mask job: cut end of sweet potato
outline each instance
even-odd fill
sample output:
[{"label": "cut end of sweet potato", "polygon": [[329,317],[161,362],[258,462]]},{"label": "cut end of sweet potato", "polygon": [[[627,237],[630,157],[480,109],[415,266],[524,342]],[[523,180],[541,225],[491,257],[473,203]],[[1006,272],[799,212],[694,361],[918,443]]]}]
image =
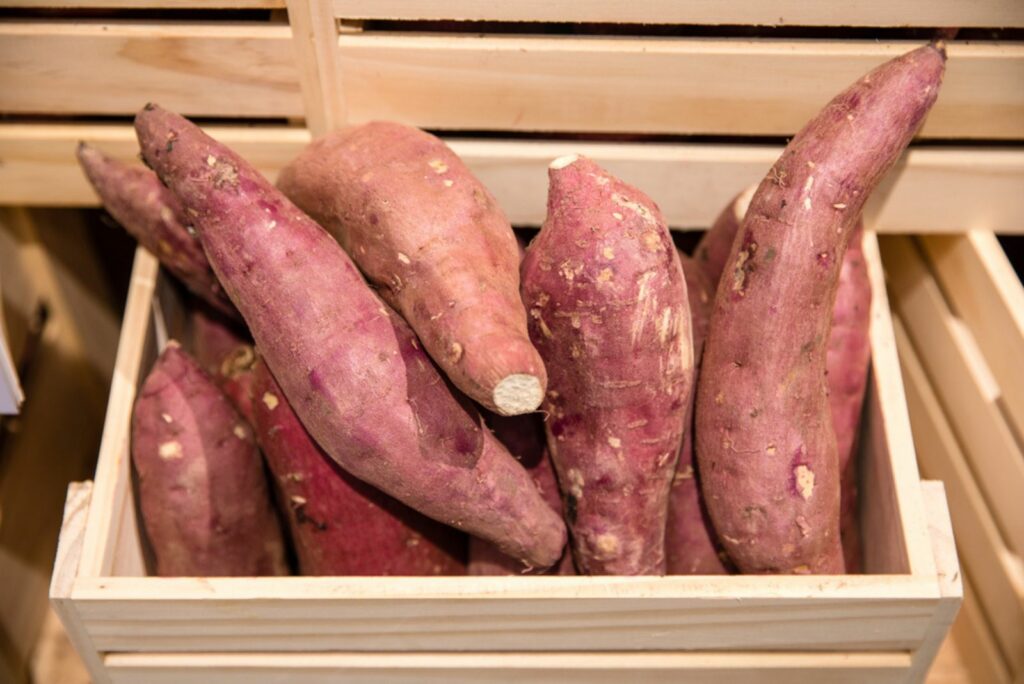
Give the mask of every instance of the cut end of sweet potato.
[{"label": "cut end of sweet potato", "polygon": [[549,168],[556,170],[564,168],[572,164],[580,159],[580,155],[575,154],[558,157],[549,164]]},{"label": "cut end of sweet potato", "polygon": [[734,214],[738,223],[741,223],[747,212],[752,199],[758,188],[758,184],[753,184],[741,193],[736,199],[733,205]]},{"label": "cut end of sweet potato", "polygon": [[493,401],[500,414],[508,416],[530,413],[538,409],[543,399],[544,393],[544,388],[540,379],[533,375],[523,374],[514,374],[506,377],[497,384],[493,392]]}]

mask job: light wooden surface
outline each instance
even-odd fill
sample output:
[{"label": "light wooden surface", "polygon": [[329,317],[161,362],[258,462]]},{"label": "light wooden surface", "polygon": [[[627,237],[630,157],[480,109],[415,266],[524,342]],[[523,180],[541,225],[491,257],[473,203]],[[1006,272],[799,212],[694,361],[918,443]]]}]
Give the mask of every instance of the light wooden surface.
[{"label": "light wooden surface", "polygon": [[861,0],[855,3],[811,2],[804,0],[779,0],[769,3],[758,0],[646,0],[642,2],[622,2],[618,0],[587,0],[583,2],[561,3],[548,0],[517,0],[513,3],[485,0],[333,0],[335,15],[346,18],[379,18],[411,20],[439,20],[444,19],[498,21],[599,22],[655,24],[687,24],[871,26],[945,26],[1024,27],[1024,7],[1015,0],[974,0],[967,4],[959,0]]},{"label": "light wooden surface", "polygon": [[965,598],[961,611],[953,625],[950,636],[956,643],[963,669],[968,673],[969,682],[980,684],[1010,684],[1011,675],[989,623],[978,600],[977,593],[973,588],[970,577],[965,574],[964,581]]},{"label": "light wooden surface", "polygon": [[299,76],[291,45],[291,32],[287,24],[126,21],[27,21],[5,20],[0,25],[0,112],[19,113],[132,115],[150,100],[185,115],[243,117],[302,117],[304,109],[299,88]]},{"label": "light wooden surface", "polygon": [[[540,225],[546,212],[547,166],[554,157],[576,153],[588,156],[650,195],[659,205],[671,226],[678,228],[706,227],[739,189],[760,181],[782,150],[776,146],[707,144],[614,143],[447,139],[451,146],[494,194],[514,224]],[[868,224],[880,232],[962,232],[966,226],[1009,233],[1024,231],[1024,151],[1012,149],[912,149],[898,168],[886,178],[866,210]],[[77,140],[87,140],[110,154],[125,159],[136,158],[138,146],[131,126],[111,125],[0,124],[0,204],[94,205],[98,202],[73,156]],[[280,126],[208,126],[205,130],[240,153],[271,179],[311,140],[307,130]]]},{"label": "light wooden surface", "polygon": [[[458,34],[365,33],[340,36],[342,87],[347,99],[349,120],[358,123],[381,118],[436,129],[751,135],[793,135],[835,95],[873,68],[923,42],[672,38],[552,37]],[[1024,43],[952,44],[941,93],[922,130],[923,137],[964,138],[1024,138]]]},{"label": "light wooden surface", "polygon": [[998,404],[999,389],[969,331],[950,311],[940,290],[911,238],[895,237],[886,238],[885,255],[893,304],[914,344],[920,361],[955,433],[996,522],[1009,548],[1020,556],[1024,551],[1024,456]]},{"label": "light wooden surface", "polygon": [[955,436],[931,387],[929,378],[918,358],[916,348],[897,316],[894,321],[900,354],[909,412],[922,471],[926,477],[942,480],[946,485],[951,514],[957,538],[957,545],[961,563],[974,579],[978,600],[991,624],[997,640],[1004,653],[1024,653],[1024,571],[1019,557],[1009,551],[993,520]]},{"label": "light wooden surface", "polygon": [[1024,288],[995,235],[987,231],[971,231],[959,236],[929,236],[919,240],[930,262],[932,271],[946,299],[970,328],[994,376],[1000,391],[1000,406],[1016,429],[1017,435],[1024,436]]},{"label": "light wooden surface", "polygon": [[250,683],[258,676],[265,682],[278,678],[305,684],[349,681],[389,683],[448,682],[567,682],[619,684],[624,681],[663,682],[684,682],[699,684],[735,684],[752,681],[783,684],[794,682],[821,683],[906,682],[907,654],[893,653],[817,654],[736,653],[592,654],[567,653],[527,654],[354,654],[350,653],[226,654],[129,654],[108,656],[106,661],[113,683],[167,684],[215,679],[222,684]]},{"label": "light wooden surface", "polygon": [[306,116],[306,124],[313,136],[318,137],[329,131],[342,127],[347,119],[347,93],[342,92],[340,56],[335,44],[338,31],[337,23],[327,2],[310,2],[306,0],[288,0],[288,15],[293,37],[293,43],[299,71]]},{"label": "light wooden surface", "polygon": [[81,9],[106,8],[115,9],[277,9],[284,7],[286,0],[3,0],[2,5],[6,7],[25,8],[58,8]]}]

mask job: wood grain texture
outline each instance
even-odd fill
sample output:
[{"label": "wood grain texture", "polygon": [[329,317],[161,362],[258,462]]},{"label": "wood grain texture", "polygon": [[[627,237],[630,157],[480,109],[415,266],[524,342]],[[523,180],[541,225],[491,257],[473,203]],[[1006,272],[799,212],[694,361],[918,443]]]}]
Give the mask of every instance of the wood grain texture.
[{"label": "wood grain texture", "polygon": [[[451,139],[449,143],[495,196],[515,225],[541,225],[546,212],[547,166],[552,159],[569,154],[583,154],[644,191],[657,202],[673,228],[705,228],[738,190],[760,180],[778,157],[781,147],[749,145],[575,142]],[[960,232],[970,227],[1008,233],[1024,232],[1024,150],[960,147],[956,149],[912,149],[877,191],[866,209],[866,221],[878,232]],[[0,124],[0,204],[59,205],[95,205],[98,201],[73,156],[77,140],[86,140],[115,157],[134,160],[138,149],[133,129],[125,125]],[[305,129],[266,125],[249,127],[209,126],[205,130],[237,151],[271,179],[311,140]]]},{"label": "wood grain texture", "polygon": [[995,235],[989,231],[970,231],[962,235],[922,237],[918,240],[929,260],[932,272],[955,313],[967,323],[998,384],[1002,409],[1015,428],[1017,437],[1024,437],[1024,323],[1024,288]]},{"label": "wood grain texture", "polygon": [[[584,37],[542,37],[501,35],[380,33],[368,32],[340,36],[341,69],[350,122],[357,123],[383,118],[426,128],[444,129],[743,135],[793,135],[840,90],[880,64],[920,45],[914,42]],[[952,44],[940,97],[927,119],[920,136],[951,138],[1024,138],[1024,43]]]},{"label": "wood grain texture", "polygon": [[285,7],[285,0],[4,0],[3,5],[7,7],[33,9],[37,8],[102,9],[277,9]]},{"label": "wood grain texture", "polygon": [[920,361],[915,347],[898,317],[894,321],[910,416],[922,471],[926,477],[942,480],[946,487],[961,563],[974,579],[979,603],[983,607],[1001,649],[1007,654],[1024,653],[1024,569],[1019,558],[1008,550],[988,509],[959,445]]},{"label": "wood grain texture", "polygon": [[298,72],[290,44],[290,27],[256,23],[45,21],[0,21],[0,112],[17,113],[132,115],[150,100],[187,115],[241,117],[302,117],[303,111]]},{"label": "wood grain texture", "polygon": [[612,0],[589,0],[585,2],[559,3],[548,0],[517,0],[513,2],[494,2],[490,0],[448,0],[442,3],[431,0],[332,0],[337,17],[359,19],[444,20],[550,22],[566,21],[656,24],[762,25],[883,26],[960,26],[1015,27],[1024,26],[1024,7],[1014,0],[983,0],[966,4],[959,0],[863,0],[853,3],[809,2],[802,0],[784,0],[768,3],[757,0],[692,0],[685,2],[662,0],[628,3]]},{"label": "wood grain texture", "polygon": [[886,240],[885,260],[889,277],[889,293],[933,388],[955,433],[994,518],[1009,548],[1019,555],[1024,554],[1024,462],[1024,456],[997,403],[998,389],[970,333],[951,312],[925,261],[909,238],[892,237]]},{"label": "wood grain texture", "polygon": [[624,681],[663,682],[684,682],[696,684],[737,684],[754,680],[771,684],[808,683],[853,684],[866,681],[885,683],[904,682],[909,665],[906,653],[858,653],[844,654],[798,653],[646,653],[615,652],[604,654],[575,653],[387,654],[330,653],[256,654],[217,653],[213,654],[113,654],[106,656],[106,665],[114,684],[142,683],[157,684],[215,680],[223,684],[248,684],[256,676],[268,679],[280,677],[299,684],[324,684],[341,680],[388,684],[506,682],[617,684]]},{"label": "wood grain texture", "polygon": [[347,114],[346,99],[341,87],[340,56],[336,47],[338,27],[328,3],[303,0],[288,0],[288,14],[299,71],[307,126],[316,138],[344,125]]}]

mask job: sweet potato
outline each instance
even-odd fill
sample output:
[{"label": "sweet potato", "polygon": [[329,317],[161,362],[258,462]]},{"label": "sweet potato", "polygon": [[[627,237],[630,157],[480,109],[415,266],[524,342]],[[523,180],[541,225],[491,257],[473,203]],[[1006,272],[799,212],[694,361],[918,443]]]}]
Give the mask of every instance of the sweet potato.
[{"label": "sweet potato", "polygon": [[459,389],[485,407],[502,415],[534,412],[542,400],[547,380],[543,363],[527,337],[525,309],[519,297],[519,258],[513,229],[491,194],[440,139],[417,129],[393,123],[376,122],[332,133],[310,145],[280,173],[278,184],[287,196],[334,235],[383,297],[407,320],[432,358]]},{"label": "sweet potato", "polygon": [[757,186],[753,185],[736,195],[716,218],[711,227],[703,233],[693,253],[695,262],[704,272],[710,283],[717,287],[730,254],[733,242],[745,215]]},{"label": "sweet potato", "polygon": [[368,576],[379,575],[460,575],[466,572],[466,535],[424,516],[349,474],[322,451],[305,430],[265,364],[257,362],[253,373],[254,415],[257,438],[280,490],[302,575]]},{"label": "sweet potato", "polygon": [[250,425],[254,425],[251,395],[252,372],[255,361],[255,352],[247,333],[240,331],[237,323],[226,319],[213,312],[198,307],[191,312],[189,316],[191,348],[196,360],[212,377],[216,383]]},{"label": "sweet potato", "polygon": [[133,412],[131,458],[138,476],[139,501],[145,532],[153,548],[158,576],[251,576],[288,574],[281,528],[272,504],[261,459],[252,432],[211,379],[173,340],[163,351],[142,386]]},{"label": "sweet potato", "polygon": [[577,568],[584,574],[664,574],[664,539],[669,490],[684,432],[685,400],[693,382],[693,355],[686,287],[676,250],[657,206],[645,194],[613,177],[588,158],[566,157],[555,160],[549,168],[548,214],[523,263],[523,298],[530,309],[530,334],[548,368],[550,383],[544,406],[549,447],[563,494]]},{"label": "sweet potato", "polygon": [[[726,574],[728,570],[722,560],[721,552],[701,496],[695,465],[693,443],[696,381],[686,401],[686,429],[670,493],[665,546],[667,575],[693,574],[700,575]],[[700,362],[714,295],[714,286],[701,267],[686,255],[679,252],[687,287],[695,364],[695,377],[699,383]]]},{"label": "sweet potato", "polygon": [[121,226],[146,249],[159,259],[162,265],[192,292],[222,313],[237,319],[238,315],[213,273],[198,241],[188,228],[189,223],[184,208],[172,192],[162,185],[153,172],[140,166],[131,165],[108,157],[98,150],[83,142],[78,145],[77,154],[79,162],[106,209]]},{"label": "sweet potato", "polygon": [[841,265],[826,359],[830,411],[836,436],[839,463],[841,498],[840,529],[847,573],[860,571],[861,550],[857,511],[857,479],[858,465],[856,457],[857,439],[870,362],[870,339],[868,334],[870,318],[871,288],[862,249],[862,222],[858,222]]},{"label": "sweet potato", "polygon": [[246,321],[263,358],[309,433],[346,471],[434,519],[495,542],[506,553],[538,567],[549,567],[561,557],[566,538],[565,526],[539,495],[526,472],[482,425],[476,410],[444,381],[405,322],[368,288],[355,266],[335,240],[240,157],[184,119],[152,104],[136,116],[136,128],[144,155],[163,181],[195,212],[195,224],[212,267]]},{"label": "sweet potato", "polygon": [[[538,490],[550,506],[560,517],[563,513],[562,503],[554,470],[546,446],[543,423],[540,414],[532,414],[507,417],[488,412],[483,414],[485,422],[497,438],[529,472]],[[519,574],[525,570],[520,562],[502,554],[493,544],[473,536],[469,543],[469,575],[510,575]],[[571,553],[565,553],[558,564],[547,570],[545,574],[574,575]]]},{"label": "sweet potato", "polygon": [[697,455],[703,492],[715,528],[732,561],[745,573],[841,573],[844,566],[839,533],[839,472],[836,439],[829,408],[825,370],[828,333],[841,263],[851,234],[866,199],[912,138],[937,96],[945,61],[944,49],[931,44],[885,63],[836,97],[794,137],[756,191],[733,246],[716,298],[703,357],[697,404]]}]

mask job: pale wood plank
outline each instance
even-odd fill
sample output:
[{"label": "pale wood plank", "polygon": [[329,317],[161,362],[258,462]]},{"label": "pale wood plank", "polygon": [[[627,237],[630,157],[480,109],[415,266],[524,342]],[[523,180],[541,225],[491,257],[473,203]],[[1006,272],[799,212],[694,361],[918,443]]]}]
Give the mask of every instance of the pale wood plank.
[{"label": "pale wood plank", "polygon": [[258,23],[43,21],[6,21],[0,23],[0,111],[17,113],[80,114],[134,114],[149,100],[188,115],[255,117],[291,117],[303,115],[297,69],[290,46],[290,27]]},{"label": "pale wood plank", "polygon": [[[863,236],[863,249],[872,291],[870,334],[872,363],[864,426],[865,443],[870,447],[862,457],[865,504],[861,506],[863,518],[862,529],[866,536],[864,545],[866,568],[874,573],[880,570],[891,572],[906,562],[913,575],[935,577],[934,553],[928,531],[928,523],[918,484],[920,480],[904,392],[899,370],[899,362],[876,232],[868,229]],[[871,458],[884,453],[888,459]]]},{"label": "pale wood plank", "polygon": [[88,481],[69,484],[57,550],[50,586],[50,604],[60,619],[68,636],[96,684],[106,684],[109,680],[100,655],[96,648],[71,596],[78,570],[84,542],[86,522],[94,483]]},{"label": "pale wood plank", "polygon": [[[774,146],[567,142],[457,139],[448,142],[495,195],[514,224],[541,225],[546,211],[547,163],[560,155],[579,153],[590,157],[655,198],[673,228],[705,228],[738,190],[761,180],[782,149]],[[868,223],[879,232],[962,232],[966,226],[1008,233],[1024,232],[1024,151],[1005,149],[912,149],[896,172],[890,175],[868,205]],[[114,125],[0,124],[0,204],[93,205],[98,202],[73,156],[77,140],[87,140],[115,156],[131,160],[138,152],[132,128]],[[205,130],[240,153],[271,179],[311,140],[307,130],[273,126],[236,127],[210,126]]]},{"label": "pale wood plank", "polygon": [[58,8],[81,9],[106,8],[115,9],[276,9],[284,8],[285,0],[4,0],[3,5],[8,7],[23,8]]},{"label": "pale wood plank", "polygon": [[921,485],[937,572],[937,578],[941,596],[924,642],[914,653],[910,679],[918,679],[923,681],[947,635],[963,601],[963,584],[954,541],[954,535],[943,484],[936,481],[923,481]]},{"label": "pale wood plank", "polygon": [[973,684],[1010,684],[1011,675],[983,611],[969,575],[964,573],[964,602],[960,612],[952,627],[951,636],[955,641],[962,658],[963,666],[969,674],[969,681]]},{"label": "pale wood plank", "polygon": [[911,239],[895,237],[886,239],[884,256],[893,304],[914,344],[921,362],[969,461],[970,466],[1009,548],[1019,554],[1024,554],[1024,462],[1024,456],[992,395],[992,384],[987,372],[979,373],[975,368],[985,362],[971,347],[970,332],[960,326],[949,309],[939,288]]},{"label": "pale wood plank", "polygon": [[288,0],[288,15],[293,37],[293,45],[299,69],[307,126],[314,136],[318,137],[345,124],[347,116],[346,100],[341,87],[341,74],[340,57],[336,43],[338,35],[337,22],[327,2],[310,2],[306,0]]},{"label": "pale wood plank", "polygon": [[909,410],[919,459],[924,476],[942,480],[946,485],[961,563],[975,580],[979,598],[1004,653],[1024,653],[1024,569],[1019,558],[1008,550],[989,512],[955,436],[949,425],[915,349],[898,316],[894,319]]},{"label": "pale wood plank", "polygon": [[863,653],[841,654],[799,653],[646,653],[617,652],[598,654],[583,653],[379,654],[338,653],[254,654],[217,653],[213,654],[109,654],[105,660],[114,683],[143,682],[155,684],[176,684],[198,678],[213,679],[223,684],[248,684],[257,676],[265,678],[284,677],[290,682],[306,684],[348,681],[392,683],[447,682],[576,682],[618,684],[624,681],[666,682],[684,681],[696,684],[727,684],[754,681],[770,683],[813,682],[852,684],[863,682],[904,682],[909,663],[905,653]]},{"label": "pale wood plank", "polygon": [[123,518],[123,506],[130,506],[130,467],[128,449],[130,429],[130,417],[141,368],[158,268],[158,260],[140,247],[136,252],[123,324],[119,340],[96,472],[96,483],[78,572],[80,576],[95,577],[110,573],[113,564],[114,542],[119,536],[119,525]]},{"label": "pale wood plank", "polygon": [[769,4],[758,0],[690,0],[684,3],[673,0],[648,0],[644,2],[625,3],[618,0],[589,0],[585,2],[559,3],[546,0],[517,0],[513,2],[495,2],[491,0],[448,0],[442,3],[431,0],[333,0],[334,11],[337,17],[367,19],[510,21],[562,22],[566,21],[657,24],[764,25],[885,26],[960,26],[1015,27],[1024,26],[1024,7],[1014,0],[988,0],[965,3],[959,0],[903,0],[896,2],[881,0],[861,0],[855,3],[811,2],[804,0],[778,0]]},{"label": "pale wood plank", "polygon": [[919,239],[929,259],[936,278],[942,287],[945,296],[957,313],[970,327],[997,381],[1007,415],[1016,428],[1017,436],[1024,436],[1024,288],[994,234],[989,231],[970,231],[960,236],[930,236]]},{"label": "pale wood plank", "polygon": [[[544,37],[460,34],[434,35],[367,32],[340,36],[341,68],[352,123],[386,118],[423,127],[443,129],[755,135],[793,135],[837,93],[875,66],[918,46],[919,42],[756,40],[674,38]],[[920,133],[925,137],[964,138],[1024,138],[1024,43],[959,44],[949,45],[949,60],[940,97]]]}]

